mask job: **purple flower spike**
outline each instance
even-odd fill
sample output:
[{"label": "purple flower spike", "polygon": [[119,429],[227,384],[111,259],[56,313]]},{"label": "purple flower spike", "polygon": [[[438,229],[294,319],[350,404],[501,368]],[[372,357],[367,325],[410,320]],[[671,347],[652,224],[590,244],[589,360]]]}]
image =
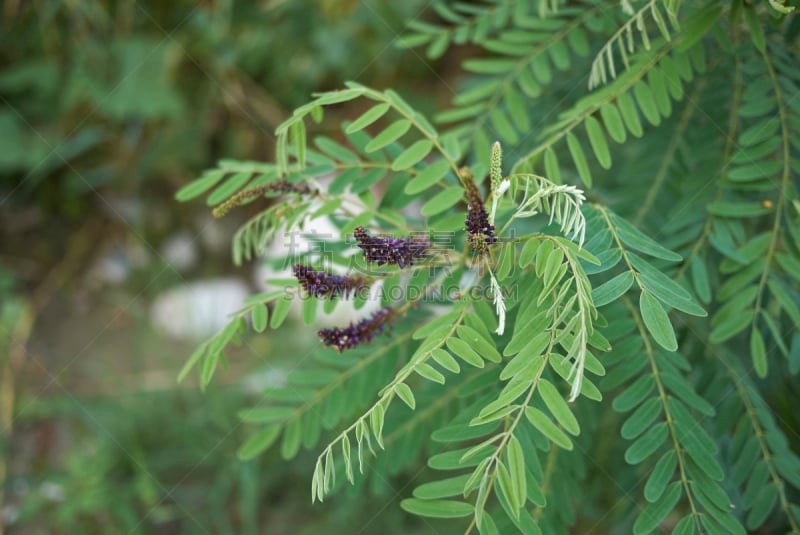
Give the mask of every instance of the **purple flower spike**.
[{"label": "purple flower spike", "polygon": [[426,239],[414,238],[376,237],[369,235],[362,225],[354,228],[354,236],[358,242],[358,246],[362,249],[366,262],[374,262],[379,265],[388,264],[396,264],[401,268],[413,265],[414,260],[426,255],[429,243]]},{"label": "purple flower spike", "polygon": [[488,216],[481,194],[471,177],[465,181],[468,210],[465,226],[470,235],[469,240],[474,250],[480,253],[486,252],[488,245],[496,242],[497,238],[494,234],[495,227],[489,223]]},{"label": "purple flower spike", "polygon": [[323,343],[326,347],[330,346],[336,348],[340,353],[346,349],[350,349],[362,344],[369,344],[375,336],[384,332],[387,328],[391,328],[391,324],[397,312],[391,307],[386,307],[372,314],[372,318],[366,318],[356,323],[351,323],[346,327],[342,328],[336,327],[328,329],[322,329],[318,331],[318,335]]},{"label": "purple flower spike", "polygon": [[293,267],[293,273],[305,290],[308,295],[320,298],[327,297],[332,299],[341,296],[347,298],[352,293],[367,286],[363,277],[358,276],[354,277],[346,277],[337,275],[323,271],[316,271],[309,267],[301,264],[295,264]]}]

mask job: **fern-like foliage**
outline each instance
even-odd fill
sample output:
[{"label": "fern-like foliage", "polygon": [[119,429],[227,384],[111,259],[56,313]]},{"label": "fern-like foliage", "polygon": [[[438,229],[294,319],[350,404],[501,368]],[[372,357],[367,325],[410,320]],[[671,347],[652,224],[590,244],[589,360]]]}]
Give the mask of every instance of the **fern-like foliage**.
[{"label": "fern-like foliage", "polygon": [[674,29],[679,29],[679,24],[673,6],[665,6],[666,17],[661,11],[659,0],[651,0],[635,12],[630,14],[630,18],[620,27],[597,54],[592,64],[589,80],[590,89],[607,82],[607,80],[615,78],[617,70],[614,55],[617,50],[626,69],[630,67],[629,56],[635,52],[636,48],[634,31],[638,32],[642,46],[649,51],[651,44],[645,17],[651,18],[664,40],[669,41],[672,37],[665,19],[669,20]]},{"label": "fern-like foliage", "polygon": [[[311,479],[312,501],[328,501],[343,482],[385,488],[387,477],[427,458],[422,484],[403,494],[402,509],[426,517],[462,519],[465,532],[547,534],[574,531],[709,534],[766,530],[798,532],[799,457],[790,431],[797,415],[783,408],[790,378],[800,370],[800,164],[800,57],[791,2],[543,1],[433,2],[427,22],[410,21],[400,46],[424,47],[432,60],[469,43],[453,105],[432,121],[398,93],[349,82],[343,90],[318,94],[277,128],[274,163],[224,162],[178,192],[181,201],[204,195],[219,216],[259,202],[259,210],[232,239],[237,263],[260,256],[283,229],[301,230],[318,218],[328,218],[341,232],[330,238],[334,267],[368,273],[361,280],[383,287],[381,302],[395,326],[390,337],[366,347],[348,337],[343,354],[321,346],[280,387],[266,390],[240,416],[256,429],[239,454],[250,459],[279,442],[283,458],[293,458],[302,447],[318,449]],[[180,377],[197,366],[204,387],[224,360],[224,346],[282,326],[299,284],[287,279],[278,290],[250,297],[228,325],[193,353]],[[431,252],[408,266],[367,264],[374,251],[349,246],[365,235],[391,234],[386,247],[430,247]],[[339,299],[303,301],[303,321],[312,326],[318,306],[336,315]],[[330,107],[352,118],[318,136]],[[339,336],[361,333],[352,323]]]}]

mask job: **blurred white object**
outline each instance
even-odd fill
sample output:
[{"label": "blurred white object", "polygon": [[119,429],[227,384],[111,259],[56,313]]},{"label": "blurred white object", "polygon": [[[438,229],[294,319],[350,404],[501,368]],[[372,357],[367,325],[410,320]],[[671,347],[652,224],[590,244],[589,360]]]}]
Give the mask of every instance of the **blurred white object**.
[{"label": "blurred white object", "polygon": [[152,306],[150,315],[151,321],[155,328],[174,338],[194,340],[207,338],[226,325],[231,319],[230,314],[243,307],[243,301],[250,293],[246,285],[238,279],[211,279],[196,281],[168,290],[157,297]]},{"label": "blurred white object", "polygon": [[100,287],[104,285],[120,285],[126,283],[133,269],[146,267],[150,261],[150,254],[141,243],[135,242],[122,246],[115,246],[104,249],[102,255],[94,263],[90,269],[87,279],[91,287]]},{"label": "blurred white object", "polygon": [[186,232],[181,232],[168,238],[161,248],[161,254],[166,262],[179,271],[185,271],[191,268],[196,264],[198,255],[194,239]]},{"label": "blurred white object", "polygon": [[245,391],[251,394],[260,394],[265,388],[271,388],[282,387],[286,385],[286,379],[289,373],[294,368],[288,367],[275,367],[270,364],[257,371],[248,374],[242,378],[242,384]]}]

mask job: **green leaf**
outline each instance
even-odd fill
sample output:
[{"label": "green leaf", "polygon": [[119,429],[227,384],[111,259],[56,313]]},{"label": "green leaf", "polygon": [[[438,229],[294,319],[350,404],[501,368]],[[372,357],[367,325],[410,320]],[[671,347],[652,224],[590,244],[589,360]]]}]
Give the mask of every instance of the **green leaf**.
[{"label": "green leaf", "polygon": [[567,403],[554,385],[545,379],[540,379],[538,386],[538,391],[547,407],[562,427],[575,437],[580,434],[580,428],[578,422]]},{"label": "green leaf", "polygon": [[625,460],[630,464],[634,465],[638,464],[654,453],[666,440],[669,434],[666,422],[663,422],[656,425],[651,428],[634,442],[625,452]]},{"label": "green leaf", "polygon": [[677,464],[677,456],[674,450],[669,450],[658,460],[645,485],[644,495],[647,500],[652,503],[658,501],[662,496],[667,485],[674,475]]},{"label": "green leaf", "polygon": [[548,147],[545,152],[544,156],[545,174],[548,179],[557,184],[563,183],[562,181],[560,169],[555,151],[550,147]]},{"label": "green leaf", "polygon": [[302,418],[297,418],[288,422],[285,429],[281,446],[281,455],[283,459],[288,460],[295,457],[301,445],[302,435]]},{"label": "green leaf", "polygon": [[497,350],[492,342],[488,340],[476,330],[466,325],[460,325],[457,329],[458,337],[470,344],[475,350],[487,360],[497,363],[502,362],[502,357]]},{"label": "green leaf", "polygon": [[526,466],[525,459],[522,447],[516,436],[512,435],[509,440],[507,446],[507,453],[508,469],[511,481],[511,486],[513,498],[513,502],[523,506],[527,500],[527,493]]},{"label": "green leaf", "polygon": [[201,366],[200,379],[201,386],[203,389],[209,384],[212,379],[218,363],[222,355],[220,351],[209,351]]},{"label": "green leaf", "polygon": [[593,302],[596,307],[600,307],[615,301],[625,294],[632,285],[634,281],[634,277],[632,271],[625,271],[599,286],[592,289],[591,293]]},{"label": "green leaf", "polygon": [[697,411],[709,417],[715,416],[714,407],[699,395],[695,391],[691,384],[675,372],[669,371],[662,372],[662,380],[665,386],[679,399]]},{"label": "green leaf", "polygon": [[586,117],[585,126],[590,144],[601,166],[605,169],[610,169],[612,163],[608,145],[606,139],[599,122],[592,116]]},{"label": "green leaf", "polygon": [[312,214],[311,219],[315,219],[321,217],[332,214],[342,205],[343,199],[341,198],[335,198],[325,203]]},{"label": "green leaf", "polygon": [[612,104],[606,104],[600,108],[600,113],[603,123],[612,139],[616,142],[621,144],[625,142],[627,135],[620,113],[616,106]]},{"label": "green leaf", "polygon": [[780,266],[791,276],[796,279],[800,279],[800,260],[789,254],[781,252],[776,252],[775,258]]},{"label": "green leaf", "polygon": [[[661,114],[665,117],[669,117],[672,111],[672,107],[666,82],[664,75],[661,69],[655,68],[648,71],[648,83],[653,93],[654,99]],[[653,15],[657,12],[654,8]]]},{"label": "green leaf", "polygon": [[274,308],[270,320],[270,327],[273,329],[277,329],[283,323],[287,316],[291,305],[292,300],[286,297],[275,301]]},{"label": "green leaf", "polygon": [[[350,150],[342,145],[328,138],[319,136],[314,139],[314,143],[320,150],[339,161],[346,163],[356,164],[360,162],[360,160],[358,156]],[[354,171],[358,174],[358,169]]]},{"label": "green leaf", "polygon": [[684,33],[676,48],[679,57],[685,57],[685,53],[691,49],[699,40],[707,35],[711,27],[716,21],[723,9],[722,4],[712,3],[708,3],[706,6],[689,19],[683,29]]},{"label": "green leaf", "polygon": [[672,535],[695,535],[695,525],[696,519],[693,515],[689,515],[680,520],[672,531]]},{"label": "green leaf", "polygon": [[590,170],[583,150],[577,137],[571,132],[567,134],[567,144],[574,163],[579,174],[584,184],[588,187],[592,187],[592,179]]},{"label": "green leaf", "polygon": [[495,274],[498,280],[502,282],[512,271],[515,261],[516,248],[513,245],[505,246],[502,250],[501,250]]},{"label": "green leaf", "polygon": [[701,301],[706,304],[710,302],[711,298],[711,292],[708,273],[705,259],[702,255],[698,254],[691,259],[691,266],[692,280],[694,283],[694,287]]},{"label": "green leaf", "polygon": [[426,56],[430,59],[437,59],[443,55],[450,43],[450,32],[445,32],[440,33],[429,45],[426,50]]},{"label": "green leaf", "polygon": [[239,411],[238,416],[242,421],[256,423],[272,423],[282,421],[295,412],[294,407],[283,407],[269,406],[267,407],[256,407]]},{"label": "green leaf", "polygon": [[429,200],[422,206],[421,211],[422,215],[429,217],[438,214],[447,210],[460,201],[463,197],[464,190],[459,187],[450,187],[441,191]]},{"label": "green leaf", "polygon": [[746,4],[744,8],[744,18],[749,30],[752,41],[756,48],[763,54],[765,50],[765,34],[754,5]]},{"label": "green leaf", "polygon": [[384,406],[379,403],[374,407],[370,413],[370,426],[379,446],[383,449],[382,432],[384,424]]},{"label": "green leaf", "polygon": [[461,495],[464,489],[464,485],[470,477],[469,473],[453,477],[431,482],[420,485],[414,489],[413,496],[418,499],[429,500],[444,498]]},{"label": "green leaf", "polygon": [[524,101],[519,92],[514,89],[510,84],[505,91],[504,98],[510,116],[514,124],[520,132],[528,132],[531,127],[529,113]]},{"label": "green leaf", "polygon": [[409,498],[401,501],[400,505],[405,511],[419,516],[437,518],[456,518],[470,516],[473,512],[473,506],[467,503],[453,500],[423,500],[415,498]]},{"label": "green leaf", "polygon": [[414,367],[414,371],[423,377],[433,382],[441,384],[445,384],[445,379],[444,375],[434,368],[423,362],[418,364]]},{"label": "green leaf", "polygon": [[431,353],[431,357],[441,366],[449,371],[456,373],[460,373],[460,367],[457,361],[446,351],[442,349],[434,349]]},{"label": "green leaf", "polygon": [[463,424],[457,424],[451,425],[438,429],[431,434],[431,439],[436,442],[457,442],[466,441],[486,436],[497,428],[497,423],[480,426],[471,426]]},{"label": "green leaf", "polygon": [[494,108],[489,115],[490,122],[501,139],[515,146],[519,141],[519,136],[506,115],[504,111],[499,108]]},{"label": "green leaf", "polygon": [[794,301],[786,290],[777,281],[771,280],[767,283],[774,298],[777,300],[781,307],[791,319],[794,325],[798,329],[800,329],[800,308]]},{"label": "green leaf", "polygon": [[[360,194],[366,191],[380,180],[386,175],[387,171],[385,168],[373,168],[353,180],[350,186],[351,192],[355,194]],[[366,217],[364,213],[355,217]],[[349,228],[348,233],[353,230]],[[354,225],[353,228],[358,225]]]},{"label": "green leaf", "polygon": [[345,131],[348,135],[364,129],[382,117],[390,109],[390,105],[387,103],[379,103],[374,106],[365,112],[358,118],[348,125]]},{"label": "green leaf", "polygon": [[[524,372],[524,369],[540,365],[539,359],[543,350],[547,345],[551,334],[547,332],[542,332],[535,336],[526,344],[513,353],[519,353],[514,358],[509,361],[500,374],[500,379],[505,380]],[[522,336],[518,339],[523,343],[528,340],[527,336]],[[511,352],[506,354],[512,354]]]},{"label": "green leaf", "polygon": [[661,413],[662,407],[660,398],[654,397],[641,404],[628,418],[623,425],[621,429],[621,436],[626,439],[631,440],[635,438],[648,429],[655,419]]},{"label": "green leaf", "polygon": [[655,102],[652,92],[645,82],[641,81],[641,80],[634,85],[634,95],[644,116],[653,126],[658,126],[661,122],[661,117]]},{"label": "green leaf", "polygon": [[510,59],[505,60],[494,58],[475,58],[473,59],[468,59],[463,62],[462,66],[466,71],[481,74],[504,74],[512,70],[516,67],[516,60]]},{"label": "green leaf", "polygon": [[181,369],[178,375],[177,380],[178,384],[182,382],[194,366],[199,362],[201,358],[205,355],[208,348],[208,343],[203,343],[197,347]]},{"label": "green leaf", "polygon": [[782,161],[759,161],[758,163],[733,167],[729,170],[728,175],[729,180],[736,182],[748,182],[763,179],[771,179],[772,177],[779,176],[783,166]]},{"label": "green leaf", "polygon": [[314,297],[307,297],[302,300],[302,310],[301,314],[304,325],[310,325],[315,321],[316,314],[318,307],[318,299]]},{"label": "green leaf", "polygon": [[444,159],[431,164],[424,169],[406,185],[404,189],[405,193],[412,195],[427,190],[443,178],[449,169],[449,165]]},{"label": "green leaf", "polygon": [[361,169],[357,167],[351,167],[338,174],[328,186],[328,193],[332,195],[337,195],[342,193],[356,180],[361,176]]},{"label": "green leaf", "polygon": [[645,261],[631,252],[628,257],[634,267],[640,271],[638,279],[641,285],[655,297],[668,306],[698,317],[706,317],[707,313],[688,291],[679,284],[662,273]]},{"label": "green leaf", "polygon": [[[538,277],[542,277],[544,273],[544,269],[551,255],[555,250],[555,248],[552,241],[548,240],[541,242],[537,250],[537,254],[535,264],[535,272]],[[563,253],[559,248],[559,252]]]},{"label": "green leaf", "polygon": [[496,467],[496,480],[498,484],[499,490],[508,500],[511,506],[511,511],[514,518],[519,518],[519,510],[524,502],[520,500],[520,497],[515,493],[509,472],[505,465],[501,462],[497,462]]},{"label": "green leaf", "polygon": [[778,492],[776,487],[772,484],[765,487],[759,492],[747,517],[746,522],[748,529],[754,530],[763,524],[776,505],[778,497]]},{"label": "green leaf", "polygon": [[473,105],[445,110],[434,115],[434,120],[438,123],[450,123],[459,122],[464,120],[473,118],[480,113],[485,110],[485,104],[481,102]]},{"label": "green leaf", "polygon": [[448,333],[454,321],[460,314],[460,310],[451,310],[437,317],[431,318],[411,335],[414,340],[420,340],[430,336],[439,329],[446,327]]},{"label": "green leaf", "polygon": [[765,207],[762,203],[756,202],[729,202],[719,201],[710,203],[707,206],[708,212],[717,216],[737,218],[736,219],[747,217],[754,217],[766,214],[772,212],[772,208]]},{"label": "green leaf", "polygon": [[346,102],[355,99],[364,94],[364,90],[359,88],[351,88],[345,89],[331,91],[315,95],[317,97],[315,104],[323,106]]},{"label": "green leaf", "polygon": [[351,455],[351,446],[349,437],[345,434],[341,442],[342,450],[342,455],[345,465],[345,470],[348,481],[352,484],[354,483],[354,479],[352,466]]},{"label": "green leaf", "polygon": [[656,385],[652,375],[647,374],[641,376],[614,399],[612,406],[615,411],[620,412],[626,412],[639,405],[652,391]]},{"label": "green leaf", "polygon": [[289,131],[292,142],[294,146],[297,163],[298,167],[302,169],[305,167],[307,144],[306,131],[304,121],[298,121],[292,125]]},{"label": "green leaf", "polygon": [[678,346],[674,331],[666,312],[657,299],[652,296],[649,292],[643,290],[640,297],[640,311],[646,328],[656,342],[669,351],[676,351]]},{"label": "green leaf", "polygon": [[248,438],[236,452],[240,460],[250,460],[266,450],[276,441],[280,434],[281,426],[275,425],[260,430]]},{"label": "green leaf", "polygon": [[395,387],[395,391],[398,396],[405,402],[407,406],[413,410],[415,409],[415,399],[413,394],[410,388],[407,384],[400,382]]},{"label": "green leaf", "polygon": [[411,121],[404,119],[400,119],[391,124],[384,130],[374,137],[365,147],[365,152],[370,153],[386,147],[404,135],[408,131],[411,126]]},{"label": "green leaf", "polygon": [[520,268],[524,268],[531,263],[534,259],[538,250],[541,241],[535,238],[529,238],[525,243],[523,247],[519,256],[518,263]]},{"label": "green leaf", "polygon": [[212,206],[227,199],[251,180],[252,173],[248,172],[243,173],[237,173],[225,180],[223,184],[222,184],[210,194],[206,200],[207,206]]},{"label": "green leaf", "polygon": [[470,420],[470,425],[475,426],[497,421],[497,420],[501,419],[510,414],[518,409],[518,405],[509,405],[505,406],[501,406],[489,412],[483,412],[477,417]]},{"label": "green leaf", "polygon": [[416,142],[409,147],[398,156],[397,157],[392,164],[391,169],[395,171],[403,170],[412,167],[427,156],[433,148],[433,143],[427,139],[423,139]]},{"label": "green leaf", "polygon": [[623,93],[617,97],[617,104],[621,113],[624,122],[628,130],[635,137],[641,137],[643,134],[643,130],[640,118],[634,102],[631,96],[627,93]]},{"label": "green leaf", "polygon": [[757,328],[753,328],[750,338],[750,349],[754,367],[757,374],[760,378],[765,378],[767,375],[767,361],[765,344],[762,336],[760,332]]},{"label": "green leaf", "polygon": [[482,517],[478,530],[481,535],[501,535],[497,527],[495,522],[489,514],[485,512]]},{"label": "green leaf", "polygon": [[554,443],[566,450],[572,450],[573,446],[572,442],[568,436],[551,421],[549,417],[541,411],[533,407],[527,407],[525,411],[526,417],[537,429]]},{"label": "green leaf", "polygon": [[205,172],[202,177],[187,184],[178,190],[175,195],[175,199],[180,202],[185,202],[194,198],[202,194],[214,186],[228,174],[225,170],[214,170]]},{"label": "green leaf", "polygon": [[443,232],[451,233],[463,230],[465,225],[465,217],[463,213],[451,213],[453,214],[446,215],[429,220],[428,225],[429,230],[434,232],[445,233]]},{"label": "green leaf", "polygon": [[751,324],[754,318],[754,309],[748,308],[732,315],[716,325],[712,330],[709,336],[710,343],[718,344],[726,341],[742,331]]},{"label": "green leaf", "polygon": [[617,233],[621,241],[629,247],[651,256],[673,262],[682,261],[682,256],[665,248],[643,233],[623,218],[611,212],[608,212],[610,220],[616,228]]},{"label": "green leaf", "polygon": [[681,482],[676,481],[669,486],[667,490],[658,501],[647,506],[641,513],[636,520],[633,527],[633,531],[635,535],[643,535],[648,534],[656,530],[661,523],[675,507],[681,498],[682,492]]},{"label": "green leaf", "polygon": [[484,361],[467,343],[460,339],[451,337],[447,339],[446,344],[450,350],[463,360],[474,367],[483,368],[485,365]]}]

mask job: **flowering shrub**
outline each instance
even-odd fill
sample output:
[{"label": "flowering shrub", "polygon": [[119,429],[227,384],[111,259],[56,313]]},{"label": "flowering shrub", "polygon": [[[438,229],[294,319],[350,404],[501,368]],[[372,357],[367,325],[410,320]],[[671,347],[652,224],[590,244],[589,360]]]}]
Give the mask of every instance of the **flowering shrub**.
[{"label": "flowering shrub", "polygon": [[[258,257],[276,235],[328,217],[354,247],[335,253],[323,272],[319,255],[307,254],[285,286],[304,288],[304,320],[312,324],[320,298],[328,312],[357,288],[382,284],[381,310],[349,325],[320,330],[319,362],[299,358],[286,386],[269,390],[240,416],[257,427],[239,452],[242,459],[260,455],[280,440],[280,453],[286,460],[326,438],[311,475],[311,499],[323,501],[343,482],[367,473],[383,480],[426,455],[429,469],[413,493],[399,488],[404,510],[423,517],[462,518],[466,532],[546,534],[574,532],[601,532],[745,533],[745,529],[798,532],[800,466],[787,425],[769,407],[786,396],[788,379],[800,369],[800,202],[797,195],[800,74],[796,16],[792,2],[592,2],[434,3],[434,22],[410,21],[401,46],[426,46],[429,59],[468,41],[483,50],[463,62],[467,75],[449,108],[430,120],[392,89],[380,91],[352,82],[343,90],[318,94],[276,129],[275,163],[225,162],[177,193],[182,201],[207,193],[220,214],[247,199],[263,207],[232,239],[236,262]],[[281,290],[254,296],[225,329],[194,352],[181,376],[197,364],[203,386],[212,379],[225,346],[246,330],[248,316],[256,333],[281,326],[291,303]],[[346,103],[361,109],[334,138],[307,135],[328,108]],[[449,233],[453,240],[436,244],[436,233]],[[392,325],[391,337],[374,343]]]}]

